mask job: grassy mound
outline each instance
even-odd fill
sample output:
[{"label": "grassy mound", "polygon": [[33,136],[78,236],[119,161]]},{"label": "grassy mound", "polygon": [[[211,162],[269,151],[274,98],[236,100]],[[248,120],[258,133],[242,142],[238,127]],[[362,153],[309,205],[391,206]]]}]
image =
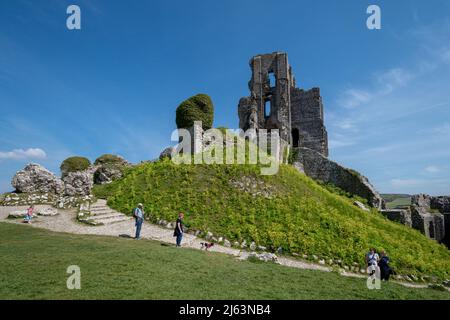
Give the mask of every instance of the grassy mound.
[{"label": "grassy mound", "polygon": [[[188,299],[336,299],[449,299],[450,293],[429,289],[411,289],[392,283],[382,283],[381,290],[367,290],[366,280],[342,277],[334,273],[306,270],[284,267],[270,263],[254,263],[246,261],[238,261],[228,255],[189,249],[177,249],[171,246],[163,246],[155,241],[138,241],[122,238],[55,233],[27,226],[5,223],[0,223],[0,284],[0,299]],[[69,276],[66,272],[68,265],[79,265],[81,272],[81,290],[67,290],[66,283]]]},{"label": "grassy mound", "polygon": [[151,163],[146,163],[126,170],[124,177],[110,184],[95,187],[94,192],[97,197],[107,198],[109,205],[122,212],[129,213],[136,204],[142,202],[152,220],[163,219],[174,222],[178,211],[186,212],[185,222],[189,228],[212,232],[216,235],[225,237],[232,242],[245,240],[274,249],[282,247],[284,252],[314,255],[324,259],[338,259],[348,266],[355,262],[363,266],[365,254],[370,246],[386,250],[392,259],[392,264],[399,274],[432,275],[447,279],[450,274],[450,252],[443,246],[425,237],[417,231],[390,221],[375,211],[367,213],[352,205],[352,200],[334,193],[287,165],[281,166],[278,174],[273,176],[261,176],[259,167],[255,165],[176,165],[167,160]]},{"label": "grassy mound", "polygon": [[214,113],[214,109],[213,104],[211,99],[208,95],[204,94],[198,94],[182,102],[179,106],[176,111],[176,123],[178,128],[189,128],[193,126],[195,121],[202,121],[202,127],[206,130],[211,128],[213,124]]}]

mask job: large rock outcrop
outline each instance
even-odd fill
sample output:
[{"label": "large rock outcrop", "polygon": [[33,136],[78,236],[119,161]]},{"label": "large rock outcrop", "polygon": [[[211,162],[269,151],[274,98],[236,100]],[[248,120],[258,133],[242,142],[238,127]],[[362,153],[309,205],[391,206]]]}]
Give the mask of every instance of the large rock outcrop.
[{"label": "large rock outcrop", "polygon": [[308,176],[316,180],[318,180],[335,185],[341,189],[352,194],[357,195],[367,200],[370,205],[378,209],[384,209],[385,205],[384,201],[380,195],[370,183],[367,178],[353,170],[344,167],[335,162],[330,160],[319,152],[306,148],[298,148],[293,151],[296,152],[296,156],[294,160],[294,166],[301,169]]},{"label": "large rock outcrop", "polygon": [[62,180],[51,172],[39,164],[32,163],[27,165],[24,169],[17,172],[13,178],[11,184],[15,188],[16,192],[23,193],[47,193],[60,194],[64,192],[64,184]]},{"label": "large rock outcrop", "polygon": [[67,196],[85,196],[90,195],[93,185],[93,175],[91,171],[87,170],[85,171],[71,172],[66,174],[63,179],[64,184],[65,186],[65,190],[64,194]]},{"label": "large rock outcrop", "polygon": [[97,168],[93,175],[93,180],[95,184],[106,184],[111,182],[116,179],[120,178],[123,174],[123,170],[120,166],[112,165],[102,165]]}]

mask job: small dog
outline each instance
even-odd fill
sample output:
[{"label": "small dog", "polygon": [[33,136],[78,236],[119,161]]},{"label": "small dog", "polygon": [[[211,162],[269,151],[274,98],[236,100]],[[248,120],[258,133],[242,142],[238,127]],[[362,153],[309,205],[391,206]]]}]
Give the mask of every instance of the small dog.
[{"label": "small dog", "polygon": [[209,248],[210,248],[214,246],[214,243],[206,243],[208,242],[204,243],[202,241],[201,245],[201,249],[205,249],[206,252]]}]

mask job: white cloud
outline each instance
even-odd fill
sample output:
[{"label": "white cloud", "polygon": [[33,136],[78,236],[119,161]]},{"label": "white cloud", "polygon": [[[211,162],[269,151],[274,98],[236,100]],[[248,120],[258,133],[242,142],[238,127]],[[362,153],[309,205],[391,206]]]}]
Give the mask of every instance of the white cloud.
[{"label": "white cloud", "polygon": [[408,187],[421,185],[423,182],[423,181],[416,179],[392,179],[391,178],[390,183],[393,187]]},{"label": "white cloud", "polygon": [[8,151],[4,152],[0,151],[0,159],[10,159],[14,160],[27,159],[43,159],[47,157],[45,151],[39,148],[29,148],[25,150],[23,149],[15,149],[11,151]]},{"label": "white cloud", "polygon": [[376,79],[377,83],[381,86],[378,90],[378,95],[383,95],[391,93],[395,88],[403,86],[407,84],[413,77],[413,75],[407,71],[401,68],[394,68],[378,75]]},{"label": "white cloud", "polygon": [[440,171],[439,167],[432,165],[428,166],[425,169],[426,172],[431,173],[436,173],[440,172]]},{"label": "white cloud", "polygon": [[354,108],[359,106],[362,104],[369,102],[372,98],[370,93],[368,91],[356,89],[349,89],[344,92],[343,96],[339,99],[338,104],[343,107],[346,108]]}]

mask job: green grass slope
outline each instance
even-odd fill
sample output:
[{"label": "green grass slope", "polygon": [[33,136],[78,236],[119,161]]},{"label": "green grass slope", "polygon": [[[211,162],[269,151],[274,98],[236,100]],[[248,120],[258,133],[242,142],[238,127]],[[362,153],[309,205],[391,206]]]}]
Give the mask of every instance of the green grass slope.
[{"label": "green grass slope", "polygon": [[[390,221],[375,211],[368,213],[355,207],[350,199],[338,195],[321,186],[313,180],[297,172],[292,166],[282,165],[278,174],[273,176],[261,176],[258,167],[253,165],[176,165],[168,160],[151,163],[146,163],[127,170],[123,178],[110,184],[96,187],[94,193],[99,197],[107,198],[110,206],[124,213],[131,213],[133,207],[140,201],[144,204],[145,210],[153,221],[161,218],[173,222],[180,210],[186,213],[185,222],[192,229],[212,232],[218,236],[222,236],[233,242],[234,240],[252,242],[274,249],[282,247],[285,253],[297,253],[313,255],[326,259],[339,259],[349,266],[354,262],[364,265],[364,256],[369,247],[373,246],[387,251],[397,272],[401,274],[432,275],[447,279],[450,274],[450,253],[444,246],[428,239],[417,231]],[[264,194],[272,196],[267,198]]]},{"label": "green grass slope", "polygon": [[[86,236],[51,232],[22,225],[0,223],[0,299],[213,299],[411,299],[449,299],[450,293],[429,289],[413,289],[390,283],[382,283],[381,290],[367,290],[365,279],[346,278],[334,273],[296,269],[268,263],[254,263],[246,261],[239,261],[227,255],[188,249],[179,249],[162,245],[155,241],[136,241],[129,239],[98,236]],[[67,290],[66,283],[69,276],[66,272],[68,265],[79,265],[81,272],[81,290]]]}]

